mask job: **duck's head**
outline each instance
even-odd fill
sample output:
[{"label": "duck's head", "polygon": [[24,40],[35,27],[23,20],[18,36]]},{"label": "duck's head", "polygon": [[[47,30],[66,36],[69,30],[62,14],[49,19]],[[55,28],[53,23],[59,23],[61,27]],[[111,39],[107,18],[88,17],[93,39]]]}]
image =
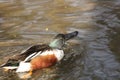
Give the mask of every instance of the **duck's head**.
[{"label": "duck's head", "polygon": [[62,49],[62,48],[67,40],[69,40],[77,36],[78,35],[78,31],[76,31],[66,34],[60,34],[56,35],[52,42],[50,42],[49,46],[53,48]]},{"label": "duck's head", "polygon": [[3,68],[8,70],[9,69],[16,69],[19,65],[19,61],[14,59],[10,59],[5,63],[0,66],[0,67],[4,67]]}]

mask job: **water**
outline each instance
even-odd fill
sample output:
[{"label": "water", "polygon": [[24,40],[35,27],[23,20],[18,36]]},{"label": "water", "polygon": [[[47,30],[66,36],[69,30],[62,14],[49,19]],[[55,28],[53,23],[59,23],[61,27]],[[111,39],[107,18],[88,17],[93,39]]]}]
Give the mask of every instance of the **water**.
[{"label": "water", "polygon": [[[49,43],[50,40],[58,33],[64,33],[71,32],[76,30],[80,32],[79,33],[78,37],[68,42],[65,51],[65,58],[59,63],[52,67],[40,70],[34,72],[30,80],[120,80],[120,41],[120,25],[120,1],[118,0],[34,0],[36,1],[30,0],[0,0],[0,64],[1,64],[6,61],[9,57],[15,54],[18,54],[23,50],[28,47],[32,45],[45,43]],[[1,69],[0,68],[1,73],[0,74],[0,80],[20,80],[20,79],[17,74],[13,71],[6,72]]]}]

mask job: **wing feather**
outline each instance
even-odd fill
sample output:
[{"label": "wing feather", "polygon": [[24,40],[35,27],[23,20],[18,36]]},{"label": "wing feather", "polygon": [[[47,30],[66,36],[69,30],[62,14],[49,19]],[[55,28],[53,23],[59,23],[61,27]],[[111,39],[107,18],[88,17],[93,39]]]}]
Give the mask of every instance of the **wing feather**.
[{"label": "wing feather", "polygon": [[51,49],[48,45],[44,44],[40,45],[34,45],[30,47],[20,54],[19,56],[24,56],[24,61],[29,61],[36,56],[41,54],[42,52],[46,50],[50,50]]}]

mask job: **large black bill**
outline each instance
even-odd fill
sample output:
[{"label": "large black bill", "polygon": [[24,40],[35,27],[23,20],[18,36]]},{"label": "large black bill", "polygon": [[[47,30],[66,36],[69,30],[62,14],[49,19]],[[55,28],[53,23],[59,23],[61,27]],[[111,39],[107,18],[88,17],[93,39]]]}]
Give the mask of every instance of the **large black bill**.
[{"label": "large black bill", "polygon": [[68,40],[73,38],[77,36],[78,35],[78,31],[76,31],[66,34],[65,35],[65,40]]}]

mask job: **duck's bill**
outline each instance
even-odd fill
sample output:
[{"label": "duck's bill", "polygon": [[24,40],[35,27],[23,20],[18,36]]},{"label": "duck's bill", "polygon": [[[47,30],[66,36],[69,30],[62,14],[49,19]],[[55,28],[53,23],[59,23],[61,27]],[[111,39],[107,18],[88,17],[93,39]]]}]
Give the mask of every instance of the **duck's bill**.
[{"label": "duck's bill", "polygon": [[66,41],[75,37],[78,35],[78,31],[76,31],[66,34],[65,35],[65,39]]}]

